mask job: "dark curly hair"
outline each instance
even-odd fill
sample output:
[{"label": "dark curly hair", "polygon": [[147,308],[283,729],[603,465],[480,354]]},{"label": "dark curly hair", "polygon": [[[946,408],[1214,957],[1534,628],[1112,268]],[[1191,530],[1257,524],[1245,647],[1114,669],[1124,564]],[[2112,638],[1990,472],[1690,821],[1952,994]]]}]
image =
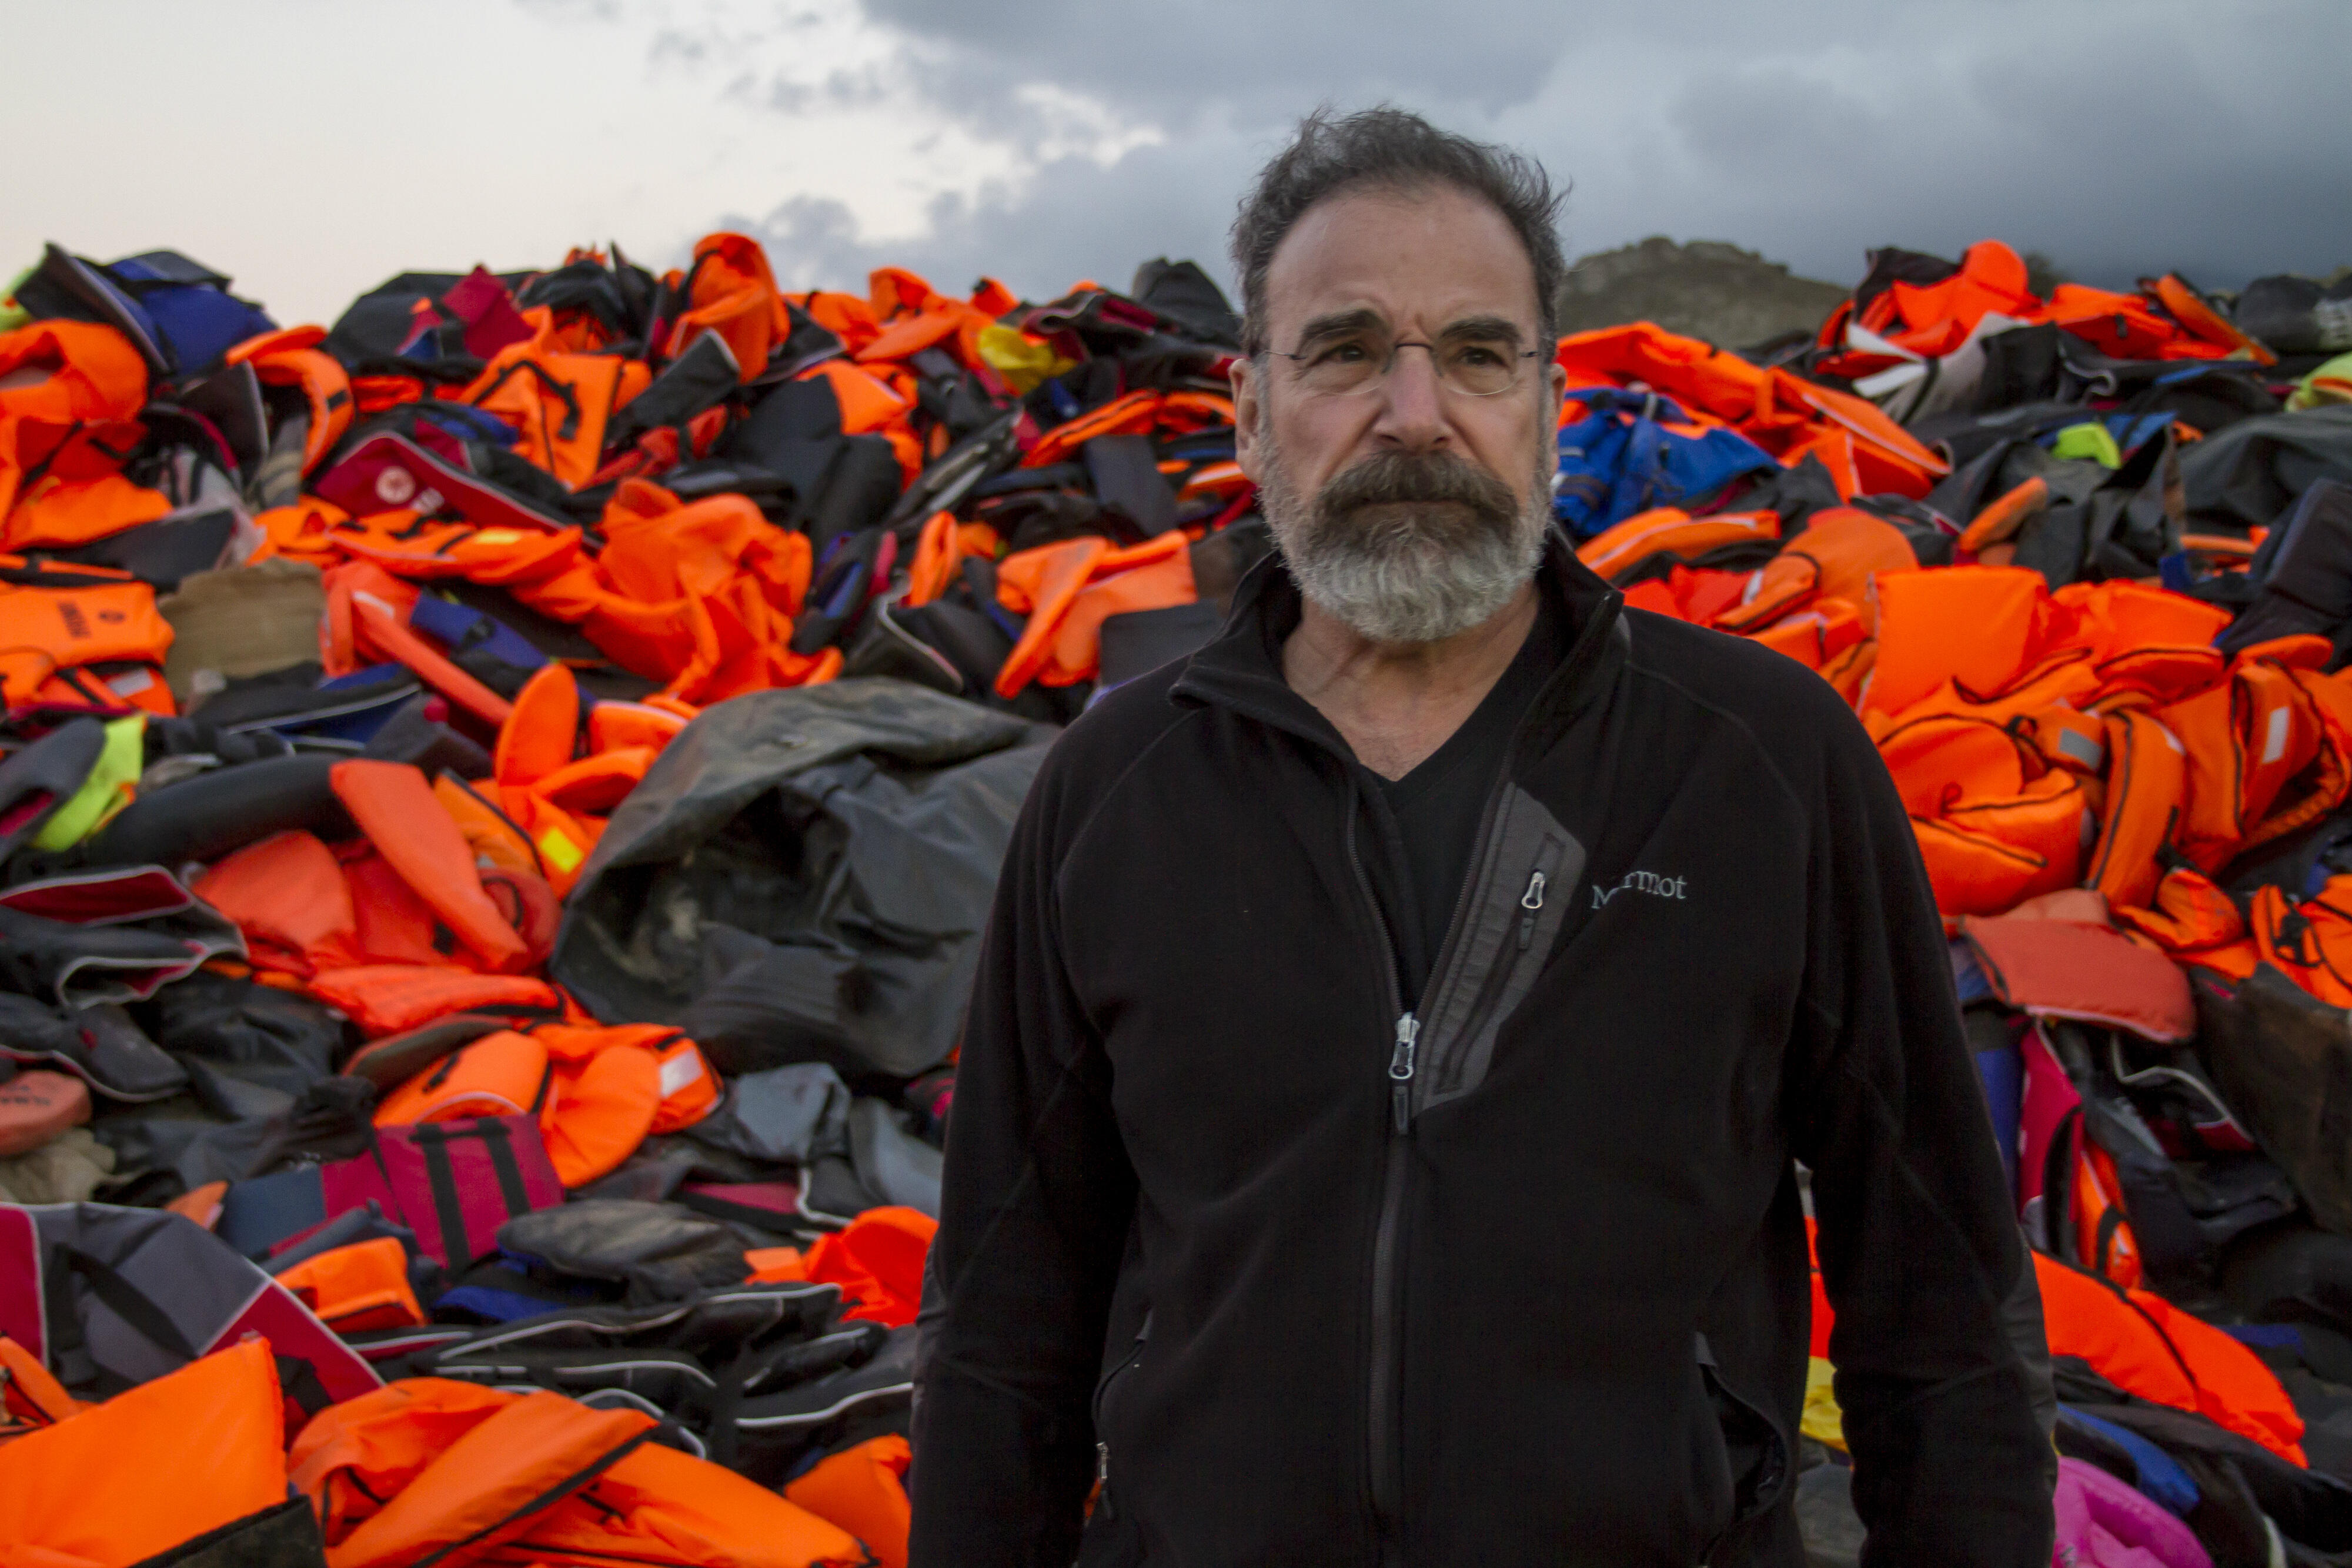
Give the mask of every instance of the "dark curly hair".
[{"label": "dark curly hair", "polygon": [[1533,271],[1540,343],[1557,337],[1556,301],[1568,270],[1556,227],[1567,190],[1555,188],[1541,164],[1519,152],[1440,130],[1418,114],[1384,105],[1341,116],[1326,107],[1304,118],[1292,142],[1267,163],[1241,204],[1230,234],[1231,256],[1243,289],[1245,350],[1254,357],[1265,352],[1265,277],[1279,243],[1308,209],[1328,196],[1359,187],[1409,189],[1433,184],[1449,185],[1488,202],[1507,222],[1526,249]]}]

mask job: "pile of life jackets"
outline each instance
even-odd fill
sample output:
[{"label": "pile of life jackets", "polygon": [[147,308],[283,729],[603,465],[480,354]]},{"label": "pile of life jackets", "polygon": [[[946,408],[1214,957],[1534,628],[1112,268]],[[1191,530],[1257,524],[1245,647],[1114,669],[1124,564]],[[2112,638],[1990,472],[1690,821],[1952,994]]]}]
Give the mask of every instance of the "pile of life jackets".
[{"label": "pile of life jackets", "polygon": [[[606,246],[536,272],[400,273],[326,325],[280,326],[209,267],[168,251],[100,263],[50,246],[0,304],[0,1537],[62,1563],[903,1563],[914,1328],[954,1086],[953,1021],[1012,814],[1046,741],[1103,690],[1202,646],[1271,539],[1235,459],[1228,377],[1241,323],[1197,266],[1149,261],[1123,294],[1089,282],[1040,305],[986,277],[962,295],[887,267],[857,291],[784,291],[751,238],[718,233],[658,274]],[[1958,262],[1890,250],[1820,330],[1736,351],[1636,323],[1563,339],[1558,523],[1632,606],[1759,641],[1832,685],[1877,742],[1909,811],[1949,937],[1966,1026],[2037,1270],[2053,1381],[2063,1540],[2084,1561],[2229,1562],[2352,1550],[2352,419],[2330,287],[2272,277],[2231,301],[2166,274],[2124,294],[2067,283],[2039,296],[2010,248],[1988,240]],[[1842,1451],[1822,1300],[1810,1454]]]}]

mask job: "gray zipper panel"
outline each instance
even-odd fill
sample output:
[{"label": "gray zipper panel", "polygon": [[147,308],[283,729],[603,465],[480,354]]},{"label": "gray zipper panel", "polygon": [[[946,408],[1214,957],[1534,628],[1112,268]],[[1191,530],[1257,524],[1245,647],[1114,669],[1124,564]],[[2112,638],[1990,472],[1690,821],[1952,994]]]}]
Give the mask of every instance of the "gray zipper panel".
[{"label": "gray zipper panel", "polygon": [[1414,1113],[1475,1092],[1486,1075],[1499,1026],[1524,999],[1545,962],[1584,870],[1587,851],[1543,805],[1516,783],[1505,781],[1472,880],[1446,946],[1445,961],[1422,1008]]}]

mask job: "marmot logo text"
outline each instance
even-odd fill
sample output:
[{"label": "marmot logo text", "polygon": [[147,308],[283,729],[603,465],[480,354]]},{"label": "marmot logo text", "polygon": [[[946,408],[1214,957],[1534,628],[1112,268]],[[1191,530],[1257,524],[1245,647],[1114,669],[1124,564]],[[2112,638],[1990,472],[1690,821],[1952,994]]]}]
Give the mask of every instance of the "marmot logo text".
[{"label": "marmot logo text", "polygon": [[1656,897],[1678,900],[1686,899],[1686,878],[1663,876],[1645,871],[1635,871],[1628,873],[1615,887],[1605,888],[1596,883],[1591,887],[1593,909],[1601,908],[1612,899],[1622,892],[1633,891]]}]

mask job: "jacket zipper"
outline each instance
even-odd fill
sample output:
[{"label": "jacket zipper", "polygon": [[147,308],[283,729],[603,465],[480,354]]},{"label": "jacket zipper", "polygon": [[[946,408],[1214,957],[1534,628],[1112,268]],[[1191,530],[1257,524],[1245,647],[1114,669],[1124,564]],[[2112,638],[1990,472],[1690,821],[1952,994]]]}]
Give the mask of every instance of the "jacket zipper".
[{"label": "jacket zipper", "polygon": [[1543,904],[1548,878],[1544,870],[1538,869],[1531,872],[1529,883],[1519,902],[1524,912],[1517,928],[1517,949],[1524,954],[1529,947],[1537,920]]},{"label": "jacket zipper", "polygon": [[1115,1520],[1118,1516],[1109,1484],[1109,1448],[1101,1432],[1102,1413],[1108,1394],[1115,1382],[1137,1364],[1148,1341],[1150,1328],[1150,1315],[1148,1310],[1130,1351],[1102,1380],[1096,1389],[1093,1404],[1093,1421],[1097,1435],[1096,1479],[1097,1490],[1096,1505],[1107,1520]]},{"label": "jacket zipper", "polygon": [[[1371,1354],[1368,1375],[1368,1439],[1375,1529],[1383,1564],[1402,1562],[1401,1517],[1404,1462],[1396,1421],[1401,1396],[1398,1375],[1402,1363],[1397,1308],[1399,1234],[1407,1171],[1421,1019],[1402,1004],[1394,938],[1364,870],[1356,834],[1361,812],[1356,777],[1350,773],[1346,847],[1359,888],[1380,936],[1393,1031],[1389,1064],[1391,1127],[1385,1148],[1381,1201],[1375,1231],[1370,1320]],[[1478,904],[1478,873],[1473,862],[1430,976],[1431,994],[1442,983],[1466,915]],[[1556,847],[1549,843],[1521,900],[1520,948],[1528,946]],[[1482,847],[1495,831],[1507,779],[1496,780],[1484,809],[1477,841]],[[1507,754],[1515,758],[1526,727],[1524,717]]]},{"label": "jacket zipper", "polygon": [[1394,1427],[1398,1393],[1395,1375],[1401,1359],[1395,1308],[1397,1238],[1408,1162],[1403,1144],[1410,1134],[1410,1103],[1419,1019],[1403,1007],[1394,938],[1364,869],[1356,832],[1361,811],[1359,783],[1350,772],[1346,841],[1350,865],[1381,944],[1380,956],[1391,1016],[1396,1020],[1389,1065],[1392,1123],[1383,1151],[1382,1195],[1375,1228],[1370,1322],[1370,1352],[1367,1380],[1367,1444],[1374,1531],[1383,1563],[1400,1560],[1399,1521],[1402,1486],[1402,1456]]},{"label": "jacket zipper", "polygon": [[1394,1131],[1400,1136],[1408,1133],[1411,1116],[1411,1091],[1415,1067],[1414,1059],[1420,1022],[1412,1012],[1400,1014],[1396,1021],[1395,1041],[1389,1070],[1391,1083]]},{"label": "jacket zipper", "polygon": [[[1381,1202],[1376,1226],[1373,1263],[1367,1444],[1374,1531],[1384,1564],[1402,1562],[1402,1544],[1397,1536],[1402,1486],[1402,1458],[1393,1437],[1392,1385],[1400,1361],[1394,1303],[1397,1239],[1407,1162],[1402,1146],[1411,1131],[1411,1092],[1418,1069],[1415,1050],[1396,1051],[1391,1044],[1391,1127],[1385,1142]],[[1361,812],[1360,784],[1349,767],[1345,848],[1363,901],[1380,937],[1389,1009],[1401,1035],[1410,1030],[1417,1044],[1419,1021],[1402,1004],[1394,939],[1363,868],[1356,834]],[[1595,658],[1601,640],[1621,631],[1613,591],[1597,607],[1592,623],[1579,633],[1561,665],[1543,684],[1512,737],[1506,771],[1526,745],[1530,718],[1569,687]],[[1347,764],[1353,755],[1328,737],[1303,729],[1278,706],[1255,701],[1245,693],[1226,693],[1207,698],[1336,753]],[[1486,837],[1501,790],[1499,783],[1487,803]],[[1098,1447],[1097,1479],[1107,1472],[1108,1452]],[[1532,940],[1532,921],[1522,921],[1523,943]],[[1405,1113],[1399,1127],[1394,1109],[1402,1098]],[[1542,890],[1530,887],[1539,907]]]}]

